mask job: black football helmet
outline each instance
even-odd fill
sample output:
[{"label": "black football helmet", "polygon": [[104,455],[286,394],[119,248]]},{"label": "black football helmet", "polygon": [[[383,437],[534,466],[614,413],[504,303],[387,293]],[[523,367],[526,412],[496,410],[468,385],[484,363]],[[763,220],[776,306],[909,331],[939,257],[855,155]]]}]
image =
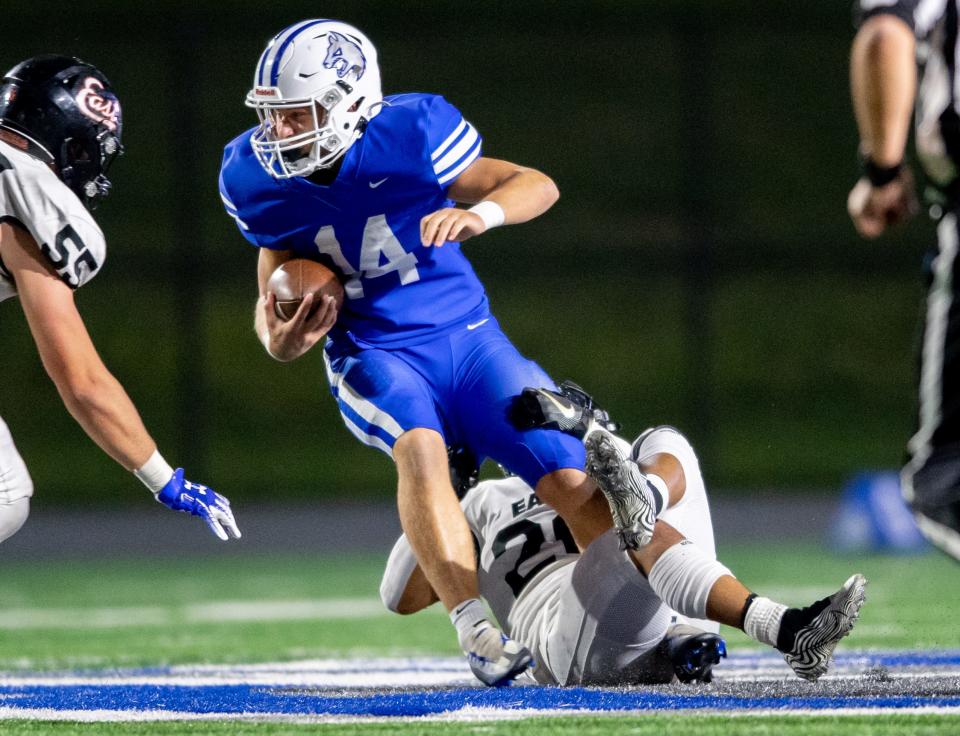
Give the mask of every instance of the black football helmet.
[{"label": "black football helmet", "polygon": [[107,195],[111,185],[105,174],[114,159],[123,152],[121,141],[122,118],[120,104],[108,80],[97,68],[74,57],[54,55],[41,55],[23,61],[7,72],[0,83],[0,133],[5,129],[18,134],[28,141],[27,152],[54,166],[58,176],[80,199],[88,209],[93,209],[98,199]]}]

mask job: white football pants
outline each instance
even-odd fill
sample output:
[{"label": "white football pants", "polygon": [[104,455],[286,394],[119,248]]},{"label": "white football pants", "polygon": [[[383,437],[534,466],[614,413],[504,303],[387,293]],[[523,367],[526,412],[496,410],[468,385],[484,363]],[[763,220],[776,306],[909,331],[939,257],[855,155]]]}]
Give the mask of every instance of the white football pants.
[{"label": "white football pants", "polygon": [[[544,684],[620,685],[670,681],[673,675],[672,666],[657,649],[669,626],[675,622],[688,622],[713,634],[720,630],[716,622],[682,618],[662,602],[625,552],[620,550],[613,530],[596,539],[574,563],[561,565],[524,590],[509,615],[509,635],[530,647],[538,666],[532,677]],[[639,463],[656,454],[667,453],[677,457],[684,471],[687,489],[681,501],[660,516],[712,559],[717,558],[708,501],[697,457],[687,439],[671,427],[658,427],[641,435],[632,452]]]},{"label": "white football pants", "polygon": [[18,531],[26,520],[29,513],[29,500],[33,493],[33,484],[26,467],[15,446],[8,427],[0,417],[0,543]]}]

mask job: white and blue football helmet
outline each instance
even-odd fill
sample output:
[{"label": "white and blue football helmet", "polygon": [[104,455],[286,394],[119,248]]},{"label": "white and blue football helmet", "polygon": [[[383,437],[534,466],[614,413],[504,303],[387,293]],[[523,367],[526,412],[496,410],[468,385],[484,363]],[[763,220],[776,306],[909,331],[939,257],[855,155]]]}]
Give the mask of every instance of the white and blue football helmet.
[{"label": "white and blue football helmet", "polygon": [[[371,41],[355,27],[339,21],[315,19],[298,22],[284,29],[270,41],[259,59],[252,88],[246,97],[246,105],[257,110],[261,124],[251,136],[251,145],[263,168],[273,177],[279,179],[308,175],[319,169],[331,167],[362,134],[367,122],[378,113],[383,103],[377,53]],[[276,138],[273,127],[274,114],[278,110],[309,106],[313,113],[313,129],[282,140]]]}]

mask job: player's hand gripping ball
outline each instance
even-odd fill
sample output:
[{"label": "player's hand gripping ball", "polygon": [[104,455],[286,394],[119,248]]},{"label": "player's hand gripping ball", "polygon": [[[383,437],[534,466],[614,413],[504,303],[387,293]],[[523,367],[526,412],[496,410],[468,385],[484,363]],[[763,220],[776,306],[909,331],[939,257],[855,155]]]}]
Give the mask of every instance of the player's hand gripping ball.
[{"label": "player's hand gripping ball", "polygon": [[342,305],[345,295],[343,287],[334,272],[322,264],[312,260],[300,258],[285,262],[272,273],[267,284],[267,290],[273,292],[276,298],[275,310],[279,318],[286,321],[293,317],[305,295],[309,293],[314,293],[314,305],[320,305],[323,294],[333,296],[338,312]]}]

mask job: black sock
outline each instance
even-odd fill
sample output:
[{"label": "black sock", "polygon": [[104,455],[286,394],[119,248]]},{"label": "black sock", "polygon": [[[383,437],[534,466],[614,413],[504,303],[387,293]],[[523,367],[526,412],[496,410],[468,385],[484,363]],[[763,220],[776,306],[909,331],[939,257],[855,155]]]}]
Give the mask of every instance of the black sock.
[{"label": "black sock", "polygon": [[803,608],[790,608],[785,611],[782,618],[777,638],[777,649],[783,652],[789,652],[793,649],[797,632],[807,625],[829,605],[831,599],[825,598]]},{"label": "black sock", "polygon": [[740,617],[740,621],[739,626],[741,630],[745,629],[745,621],[747,613],[754,599],[758,597],[756,593],[750,593],[746,599],[741,612]]}]

